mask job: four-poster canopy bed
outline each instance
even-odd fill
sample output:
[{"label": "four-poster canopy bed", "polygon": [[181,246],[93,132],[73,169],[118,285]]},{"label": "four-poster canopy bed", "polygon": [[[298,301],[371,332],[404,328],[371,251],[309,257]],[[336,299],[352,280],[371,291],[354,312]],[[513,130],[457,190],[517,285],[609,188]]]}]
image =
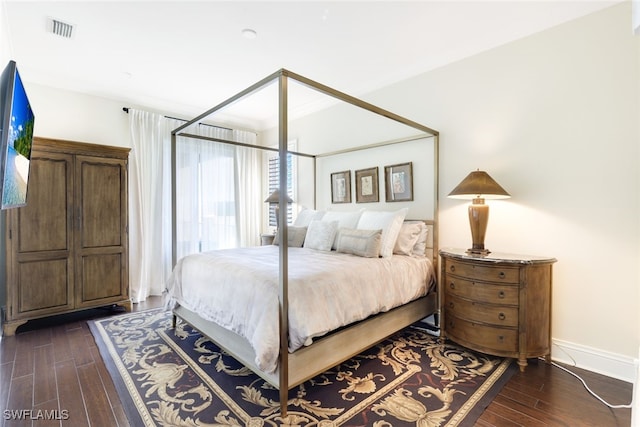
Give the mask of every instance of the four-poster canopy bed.
[{"label": "four-poster canopy bed", "polygon": [[[186,321],[272,385],[279,389],[281,416],[286,416],[288,393],[290,389],[376,344],[395,332],[417,321],[439,313],[439,299],[437,289],[437,262],[438,132],[400,116],[286,70],[282,69],[172,131],[173,235],[174,271],[167,285],[174,316]],[[371,225],[381,224],[378,230],[358,230],[369,233],[374,245],[393,247],[401,228],[416,223],[424,240],[419,251],[400,255],[367,257],[308,248],[280,245],[214,251],[176,259],[177,224],[176,148],[179,137],[204,139],[262,150],[278,151],[279,160],[279,186],[286,189],[287,171],[287,153],[313,160],[314,210],[317,196],[317,160],[419,140],[427,140],[431,151],[424,156],[434,161],[427,186],[429,212],[413,212],[421,221],[406,221],[407,211],[411,212],[411,202],[401,209],[393,205],[394,212],[358,212],[359,219],[368,216]],[[371,113],[377,122],[389,122],[391,130],[373,129],[374,133],[382,138],[371,144],[371,136],[361,136],[366,123],[350,123],[357,126],[351,135],[338,123],[345,140],[353,141],[359,145],[319,154],[310,154],[289,151],[288,144],[292,110],[292,87],[291,82],[354,109],[360,119],[362,112]],[[258,94],[274,83],[277,91],[277,149],[212,138],[203,138],[188,131],[189,127]],[[296,227],[287,225],[286,209],[279,209],[279,242],[289,242],[289,233],[297,232]],[[313,221],[305,224],[309,234],[313,227],[337,227],[341,221]],[[333,325],[317,325],[323,316],[336,320]],[[280,191],[280,205],[286,205],[286,191]],[[337,236],[347,236],[352,230],[341,228]],[[236,317],[244,317],[248,323],[236,324]],[[248,300],[241,300],[238,307],[231,302],[242,297]],[[311,308],[319,307],[314,319]],[[380,282],[385,271],[390,275]],[[336,285],[347,285],[346,291]],[[364,137],[369,143],[360,143]]]}]

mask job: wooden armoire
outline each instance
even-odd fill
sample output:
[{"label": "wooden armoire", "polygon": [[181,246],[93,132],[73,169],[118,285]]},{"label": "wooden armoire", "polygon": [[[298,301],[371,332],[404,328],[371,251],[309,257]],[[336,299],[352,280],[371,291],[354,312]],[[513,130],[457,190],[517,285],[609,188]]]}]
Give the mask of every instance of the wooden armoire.
[{"label": "wooden armoire", "polygon": [[5,259],[6,305],[4,309],[3,328],[4,335],[13,335],[19,326],[33,319],[85,309],[103,306],[119,305],[130,311],[128,260],[128,203],[127,174],[129,149],[125,148],[58,140],[35,138],[32,150],[26,206],[5,211]]}]

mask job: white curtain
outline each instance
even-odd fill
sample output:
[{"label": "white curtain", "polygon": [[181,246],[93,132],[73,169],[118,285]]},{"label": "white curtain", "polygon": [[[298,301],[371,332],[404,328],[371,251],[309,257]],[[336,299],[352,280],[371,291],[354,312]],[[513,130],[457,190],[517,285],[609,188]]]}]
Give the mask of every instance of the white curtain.
[{"label": "white curtain", "polygon": [[[260,244],[261,217],[263,213],[262,166],[262,150],[242,147],[236,147],[236,163],[237,191],[236,196],[239,227],[238,227],[240,246],[255,246]],[[240,142],[251,144],[256,144],[256,135],[250,132],[234,131],[234,140]]]},{"label": "white curtain", "polygon": [[[208,250],[259,244],[262,207],[260,150],[178,136],[176,157],[177,173],[177,260],[187,254]],[[172,270],[171,211],[171,131],[185,122],[157,114],[129,108],[129,119],[132,150],[130,156],[130,225],[129,229],[130,255],[130,277],[131,297],[133,302],[143,301],[150,295],[162,295],[165,282]],[[252,144],[256,144],[256,135],[250,132],[200,125],[189,129],[189,133]]]},{"label": "white curtain", "polygon": [[130,222],[129,226],[130,278],[131,298],[134,303],[143,301],[150,295],[161,295],[164,289],[164,284],[171,270],[171,211],[170,200],[164,196],[170,191],[170,131],[178,126],[178,122],[168,119],[162,115],[133,109],[129,109],[129,124],[132,149],[129,160],[129,200]]},{"label": "white curtain", "polygon": [[[205,140],[178,137],[176,154],[177,158],[177,259],[189,254],[215,249],[237,247],[239,242],[237,238],[236,223],[234,175],[234,146]],[[230,139],[231,130],[210,126],[198,126],[189,133],[218,138]]]}]

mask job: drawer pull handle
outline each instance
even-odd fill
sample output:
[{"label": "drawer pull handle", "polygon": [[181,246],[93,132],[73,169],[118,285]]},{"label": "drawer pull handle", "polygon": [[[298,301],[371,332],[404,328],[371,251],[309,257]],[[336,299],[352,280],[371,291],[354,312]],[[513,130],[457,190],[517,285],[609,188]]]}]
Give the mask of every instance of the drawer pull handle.
[{"label": "drawer pull handle", "polygon": [[502,335],[500,335],[496,338],[498,338],[498,341],[502,343],[504,340],[504,336]]},{"label": "drawer pull handle", "polygon": [[452,310],[453,309],[455,305],[452,301],[451,303],[450,301],[449,306]]},{"label": "drawer pull handle", "polygon": [[506,275],[502,270],[498,275],[500,279],[503,279],[507,276]]},{"label": "drawer pull handle", "polygon": [[451,265],[450,267],[450,271],[453,272],[455,272],[455,265]]},{"label": "drawer pull handle", "polygon": [[453,321],[449,321],[449,328],[453,329],[455,326],[454,322]]},{"label": "drawer pull handle", "polygon": [[498,292],[498,296],[500,299],[504,299],[505,297],[505,293],[504,291],[500,291]]},{"label": "drawer pull handle", "polygon": [[454,282],[450,282],[450,287],[451,289],[455,289],[455,284]]},{"label": "drawer pull handle", "polygon": [[498,319],[501,320],[505,320],[506,316],[505,314],[501,312],[500,314],[499,312]]}]

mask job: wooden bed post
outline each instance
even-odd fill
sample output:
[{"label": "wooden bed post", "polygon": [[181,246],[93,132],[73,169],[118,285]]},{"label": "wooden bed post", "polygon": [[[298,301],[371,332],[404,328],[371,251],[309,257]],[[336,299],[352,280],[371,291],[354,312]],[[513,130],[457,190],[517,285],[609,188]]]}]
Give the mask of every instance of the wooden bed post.
[{"label": "wooden bed post", "polygon": [[[288,360],[288,254],[287,209],[280,209],[278,221],[280,226],[278,232],[280,236],[279,255],[279,283],[280,287],[279,298],[279,312],[280,316],[279,329],[280,344],[279,357],[279,392],[281,415],[283,419],[287,416],[289,381]],[[279,199],[279,206],[287,206],[287,184],[288,164],[287,160],[288,140],[288,120],[287,113],[288,105],[287,88],[287,78],[283,71],[279,77]]]}]

